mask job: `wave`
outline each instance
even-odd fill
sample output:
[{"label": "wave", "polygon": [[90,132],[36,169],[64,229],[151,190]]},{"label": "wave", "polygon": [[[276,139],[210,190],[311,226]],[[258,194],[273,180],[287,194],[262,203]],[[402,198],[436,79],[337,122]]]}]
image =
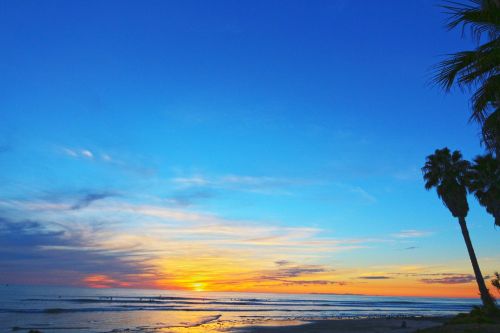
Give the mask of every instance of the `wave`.
[{"label": "wave", "polygon": [[[422,308],[407,308],[393,309],[375,308],[341,309],[329,308],[331,309],[317,308],[305,309],[301,308],[297,309],[283,308],[222,308],[218,307],[210,308],[186,308],[158,306],[154,307],[119,306],[115,307],[76,308],[56,308],[34,309],[0,309],[0,313],[43,313],[56,315],[66,313],[89,312],[113,312],[136,311],[174,311],[197,312],[259,312],[274,313],[278,312],[289,313],[332,313],[336,312],[357,313],[361,314],[366,313],[422,313]],[[444,310],[442,309],[430,309],[438,312],[448,311],[467,311],[471,308],[463,305],[462,307]]]},{"label": "wave", "polygon": [[422,301],[389,300],[385,301],[366,301],[356,300],[352,301],[336,300],[287,300],[243,299],[217,300],[206,298],[159,297],[111,297],[83,298],[29,298],[22,301],[39,302],[76,303],[81,304],[103,304],[113,306],[123,306],[132,304],[138,307],[148,307],[153,304],[160,308],[181,308],[185,309],[194,306],[243,306],[258,307],[262,306],[285,307],[331,307],[342,308],[347,307],[359,309],[360,308],[411,308],[428,309],[439,308],[444,310],[449,309],[468,309],[471,305],[452,302]]}]

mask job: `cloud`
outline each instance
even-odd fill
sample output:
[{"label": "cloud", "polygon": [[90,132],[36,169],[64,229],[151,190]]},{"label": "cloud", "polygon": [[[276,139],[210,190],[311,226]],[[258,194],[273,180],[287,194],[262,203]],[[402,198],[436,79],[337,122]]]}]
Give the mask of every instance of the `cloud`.
[{"label": "cloud", "polygon": [[95,158],[94,157],[94,154],[89,150],[85,149],[80,151],[81,156],[91,159]]},{"label": "cloud", "polygon": [[[393,272],[395,273],[388,273],[393,276],[400,276],[418,278],[420,282],[427,284],[459,284],[473,282],[475,279],[474,275],[462,273],[444,272],[430,273],[408,272]],[[422,268],[418,269],[421,270]]]},{"label": "cloud", "polygon": [[84,276],[96,272],[104,272],[117,275],[142,272],[140,263],[123,260],[120,254],[102,250],[88,242],[86,229],[82,229],[77,225],[64,225],[31,220],[16,220],[5,217],[0,217],[0,282],[5,283],[15,283],[77,284]]},{"label": "cloud", "polygon": [[137,161],[142,159],[134,155],[134,162],[130,163],[115,157],[110,154],[106,152],[100,152],[86,148],[73,148],[63,147],[59,149],[63,152],[63,154],[72,158],[88,160],[100,163],[104,165],[113,166],[127,172],[131,172],[137,174],[148,177],[152,176],[156,174],[157,170],[153,168],[145,167],[146,161]]},{"label": "cloud", "polygon": [[[268,281],[279,285],[297,283],[292,280],[329,280],[324,278],[309,278],[319,274],[331,272],[330,268],[311,265],[290,264],[282,269],[262,270],[262,262],[280,262],[286,264],[272,248],[287,246],[287,255],[299,260],[313,254],[317,257],[322,251],[331,252],[337,243],[326,243],[314,248],[309,245],[317,231],[309,228],[287,228],[249,221],[228,220],[214,215],[181,209],[171,209],[159,206],[130,205],[121,196],[102,204],[98,202],[110,193],[89,192],[75,204],[66,203],[61,195],[47,197],[58,201],[1,201],[2,211],[13,216],[25,216],[29,219],[21,221],[5,217],[0,222],[0,280],[5,282],[20,281],[24,283],[71,284],[102,286],[125,286],[149,288],[190,289],[190,283],[184,281],[200,274],[211,284],[221,279],[218,275],[235,276],[227,286],[239,286],[239,271],[247,271],[245,281],[252,285],[260,284],[264,275]],[[250,238],[265,238],[270,235],[279,235],[279,242],[262,245],[244,242]]]},{"label": "cloud", "polygon": [[[256,286],[261,286],[265,287],[274,286],[282,286],[286,287],[291,286],[310,286],[315,285],[319,286],[336,285],[345,285],[346,282],[333,279],[332,274],[335,270],[324,266],[316,265],[302,265],[296,264],[292,267],[281,268],[292,264],[288,261],[284,261],[285,263],[278,268],[279,269],[259,270],[252,271],[249,276],[237,278],[238,283],[249,284]],[[218,282],[227,284],[232,283],[236,283],[236,281],[227,280]],[[278,263],[282,261],[274,261]]]},{"label": "cloud", "polygon": [[409,246],[411,247],[407,247],[402,250],[412,250],[420,248],[416,246]]},{"label": "cloud", "polygon": [[415,230],[411,229],[413,230],[403,230],[397,233],[392,234],[393,237],[398,238],[415,238],[424,237],[432,235],[432,232],[419,230]]},{"label": "cloud", "polygon": [[87,207],[97,200],[101,200],[110,197],[115,196],[115,194],[108,192],[97,192],[95,193],[88,193],[77,201],[77,202],[70,207],[71,210],[75,210],[82,209]]},{"label": "cloud", "polygon": [[187,177],[181,177],[173,178],[172,181],[173,182],[180,185],[187,187],[196,186],[202,186],[209,185],[213,184],[213,182],[200,175],[193,175],[195,176]]},{"label": "cloud", "polygon": [[177,192],[172,195],[166,199],[168,202],[178,206],[190,206],[202,200],[213,198],[215,196],[212,191],[204,190],[196,190],[194,191],[189,191]]},{"label": "cloud", "polygon": [[63,147],[62,150],[66,155],[75,158],[79,158],[94,159],[94,154],[91,150],[87,149],[75,149]]},{"label": "cloud", "polygon": [[287,278],[298,277],[304,275],[315,274],[319,273],[323,273],[327,270],[325,268],[316,266],[296,266],[298,267],[293,267],[280,269],[276,271],[275,271],[273,275],[269,275],[273,278]]},{"label": "cloud", "polygon": [[283,285],[287,286],[298,285],[306,286],[311,285],[345,285],[348,283],[341,281],[321,280],[292,280],[294,281],[287,280],[283,280]]},{"label": "cloud", "polygon": [[260,177],[251,176],[231,175],[226,175],[219,178],[219,182],[226,184],[233,184],[238,186],[257,187],[261,188],[263,187],[267,188],[274,187],[280,187],[289,185],[295,182],[289,179],[280,178],[260,176]]},{"label": "cloud", "polygon": [[359,199],[360,199],[366,203],[372,204],[377,202],[377,198],[366,190],[360,186],[343,183],[336,183],[333,185],[338,188],[337,192],[338,191],[340,190],[343,195],[344,196],[349,193],[353,194],[353,195]]},{"label": "cloud", "polygon": [[[345,284],[344,280],[358,277],[360,272],[353,272],[347,277],[324,263],[331,259],[333,252],[351,250],[366,247],[372,243],[390,241],[394,239],[359,238],[355,239],[325,237],[322,229],[307,227],[286,227],[266,221],[253,221],[230,219],[184,206],[170,207],[132,203],[129,198],[95,190],[81,193],[75,203],[75,194],[51,196],[33,201],[0,201],[3,217],[8,211],[10,220],[8,229],[0,229],[0,270],[9,271],[0,280],[6,282],[17,280],[16,276],[48,283],[61,283],[65,280],[72,284],[106,287],[113,286],[126,286],[144,288],[192,289],[201,283],[226,290],[271,290],[271,286],[283,287],[282,291],[291,290],[305,290],[307,286],[317,286],[314,290],[328,291],[327,286]],[[191,189],[180,194],[197,196],[198,189]],[[372,272],[373,276],[384,276],[389,274]],[[23,215],[24,225],[15,218]]]},{"label": "cloud", "polygon": [[112,278],[111,276],[103,274],[94,274],[85,276],[82,280],[85,285],[92,288],[119,288],[130,287],[131,285],[130,283]]},{"label": "cloud", "polygon": [[278,266],[286,266],[291,264],[291,262],[286,260],[277,260],[279,261],[275,261],[275,264]]},{"label": "cloud", "polygon": [[475,277],[473,275],[469,274],[456,274],[454,275],[447,275],[443,277],[437,278],[426,278],[419,280],[422,282],[428,284],[462,284],[469,283],[473,281],[475,281]]},{"label": "cloud", "polygon": [[217,189],[221,189],[250,192],[264,194],[288,194],[287,189],[294,186],[310,185],[312,182],[303,180],[264,176],[258,176],[238,175],[230,174],[218,176],[209,176],[198,174],[186,177],[180,177],[172,178],[171,181],[182,188],[199,187],[203,187]]},{"label": "cloud", "polygon": [[377,202],[377,199],[372,195],[362,188],[358,186],[354,186],[349,188],[350,192],[353,193],[357,194],[362,198],[368,202],[370,203],[374,203]]},{"label": "cloud", "polygon": [[315,265],[296,265],[292,267],[281,267],[277,269],[265,271],[258,278],[258,280],[266,280],[283,281],[304,276],[315,275],[321,273],[332,272],[335,270],[324,268],[326,267]]},{"label": "cloud", "polygon": [[388,276],[379,275],[377,276],[362,276],[358,277],[358,279],[375,280],[379,280],[392,279],[392,277]]}]

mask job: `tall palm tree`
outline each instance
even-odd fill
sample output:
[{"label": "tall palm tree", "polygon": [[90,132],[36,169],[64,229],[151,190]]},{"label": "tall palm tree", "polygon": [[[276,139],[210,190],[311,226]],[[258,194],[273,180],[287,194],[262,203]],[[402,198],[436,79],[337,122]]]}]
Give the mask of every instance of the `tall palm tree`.
[{"label": "tall palm tree", "polygon": [[[471,119],[476,121],[483,125],[487,119],[499,122],[499,117],[489,118],[492,111],[499,110],[500,106],[500,0],[469,0],[467,4],[448,0],[444,6],[450,17],[448,28],[453,29],[461,26],[463,33],[467,27],[478,44],[475,49],[451,54],[448,58],[437,65],[437,70],[434,81],[448,91],[455,85],[464,88],[476,89],[471,99],[472,105],[472,112]],[[500,139],[493,143],[497,148],[487,147],[496,152],[500,152]],[[483,136],[489,132],[483,129]],[[491,136],[487,139],[492,143]],[[486,136],[483,141],[487,143]],[[500,159],[498,153],[496,159]]]},{"label": "tall palm tree", "polygon": [[494,303],[485,284],[472,244],[467,227],[465,219],[468,213],[469,208],[467,200],[467,195],[468,177],[470,170],[470,163],[462,158],[460,151],[449,152],[451,151],[447,148],[436,150],[434,154],[427,156],[426,162],[422,170],[426,189],[436,188],[438,196],[450,211],[454,217],[458,219],[474,272],[476,280],[480,293],[483,305],[488,308],[494,307]]},{"label": "tall palm tree", "polygon": [[475,162],[471,169],[470,176],[470,183],[469,188],[472,193],[474,193],[480,204],[486,208],[487,212],[494,216],[496,225],[500,227],[500,162],[490,154],[482,156],[478,156],[474,161]]}]

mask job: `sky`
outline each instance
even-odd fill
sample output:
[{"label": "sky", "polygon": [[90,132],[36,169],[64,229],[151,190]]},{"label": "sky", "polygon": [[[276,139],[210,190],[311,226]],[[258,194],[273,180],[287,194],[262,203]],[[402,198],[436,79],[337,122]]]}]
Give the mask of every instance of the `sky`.
[{"label": "sky", "polygon": [[[318,1],[32,1],[0,1],[0,283],[73,286],[148,288],[203,291],[227,291],[476,297],[478,293],[459,225],[433,192],[425,192],[420,170],[427,156],[442,146],[461,150],[468,160],[483,152],[477,126],[469,121],[468,92],[453,91],[447,95],[430,83],[434,65],[448,54],[474,46],[459,32],[445,30],[446,16],[438,1]],[[493,219],[470,197],[469,228],[484,276],[500,269],[498,242],[500,231],[493,228]]]}]

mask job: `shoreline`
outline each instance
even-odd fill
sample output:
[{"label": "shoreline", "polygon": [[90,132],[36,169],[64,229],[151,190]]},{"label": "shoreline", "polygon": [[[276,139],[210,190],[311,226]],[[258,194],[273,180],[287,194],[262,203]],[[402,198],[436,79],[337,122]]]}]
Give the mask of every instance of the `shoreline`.
[{"label": "shoreline", "polygon": [[[462,333],[470,332],[479,333],[493,333],[500,332],[500,323],[488,324],[461,324],[445,325],[451,317],[447,316],[431,317],[415,316],[401,317],[353,318],[331,318],[327,319],[309,318],[274,320],[276,319],[239,321],[227,320],[220,321],[216,317],[208,321],[204,321],[188,326],[174,326],[166,325],[162,327],[143,326],[106,330],[107,333],[124,333],[128,332],[145,333],[218,333],[222,332],[231,333],[350,333]],[[50,333],[55,332],[63,327],[16,327],[13,331],[27,332],[31,329],[38,333]],[[76,332],[74,327],[64,327],[69,332]]]},{"label": "shoreline", "polygon": [[265,323],[230,329],[229,331],[235,333],[333,333],[339,332],[366,333],[410,333],[418,330],[442,326],[449,317],[429,317],[414,316],[410,317],[397,317],[375,318],[354,318],[301,320],[293,320],[270,323],[271,325]]},{"label": "shoreline", "polygon": [[287,323],[286,321],[282,322],[277,325],[254,325],[243,327],[221,330],[221,332],[244,333],[347,333],[443,333],[496,333],[500,332],[500,321],[495,321],[480,323],[447,323],[451,317],[447,316],[433,317],[415,317],[360,318],[354,319],[320,319],[301,322],[291,321]]},{"label": "shoreline", "polygon": [[[229,321],[215,321],[195,326],[187,327],[166,327],[154,330],[155,332],[170,333],[182,333],[197,332],[215,333],[219,332],[242,333],[342,333],[346,332],[359,333],[411,333],[423,329],[442,326],[450,317],[432,317],[410,316],[408,317],[389,317],[367,318],[330,318],[326,319],[312,318],[294,318],[279,320],[272,319],[264,320],[250,320],[241,322]],[[114,330],[111,332],[129,332],[130,328],[126,330]],[[147,330],[131,331],[144,333],[152,331]]]}]

